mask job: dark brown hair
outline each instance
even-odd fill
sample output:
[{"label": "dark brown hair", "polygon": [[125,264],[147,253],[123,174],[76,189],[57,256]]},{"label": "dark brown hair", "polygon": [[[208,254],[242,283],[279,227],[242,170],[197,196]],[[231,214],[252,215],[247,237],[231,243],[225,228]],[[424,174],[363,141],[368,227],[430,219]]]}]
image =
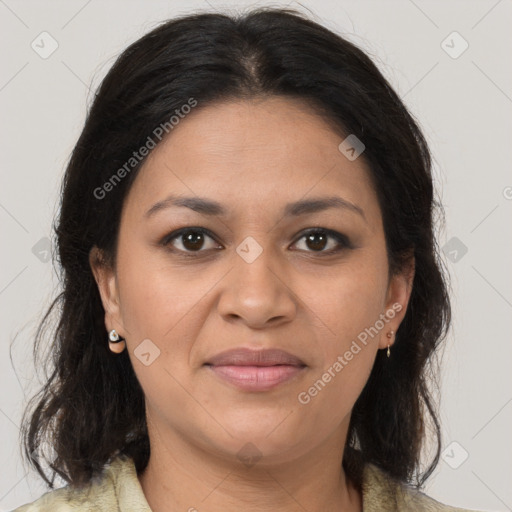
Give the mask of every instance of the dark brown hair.
[{"label": "dark brown hair", "polygon": [[[91,247],[98,246],[110,263],[115,262],[117,236],[123,202],[144,159],[112,187],[106,200],[95,193],[169,117],[192,97],[200,108],[224,100],[278,96],[302,99],[345,134],[354,134],[367,146],[362,156],[369,166],[382,214],[391,275],[403,269],[412,250],[415,260],[415,275],[408,309],[396,336],[391,359],[379,350],[369,379],[353,409],[342,463],[350,478],[359,484],[363,463],[372,462],[397,479],[421,487],[439,461],[441,441],[440,428],[430,384],[435,384],[434,358],[451,322],[447,284],[434,234],[434,214],[442,209],[434,197],[429,147],[416,122],[370,58],[352,43],[292,9],[259,8],[240,15],[196,13],[167,21],[129,46],[117,60],[101,84],[89,110],[87,120],[67,166],[62,187],[60,212],[55,229],[62,288],[39,327],[34,347],[35,356],[53,315],[59,320],[51,331],[50,362],[51,373],[40,392],[31,400],[23,416],[22,431],[24,454],[52,489],[56,473],[76,487],[89,482],[117,453],[131,455],[139,473],[150,459],[143,393],[126,352],[116,356],[109,351],[102,304],[89,262]],[[427,431],[427,413],[431,420],[438,448],[429,467],[420,475],[420,454]],[[38,462],[44,458],[52,472],[51,482]],[[52,447],[53,455],[41,453],[45,442]]]}]

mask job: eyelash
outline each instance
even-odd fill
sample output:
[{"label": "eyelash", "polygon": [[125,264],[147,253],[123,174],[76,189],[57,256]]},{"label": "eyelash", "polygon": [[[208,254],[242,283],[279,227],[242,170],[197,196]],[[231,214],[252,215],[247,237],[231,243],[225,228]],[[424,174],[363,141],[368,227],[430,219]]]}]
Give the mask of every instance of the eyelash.
[{"label": "eyelash", "polygon": [[[339,252],[345,249],[352,249],[353,246],[349,238],[345,235],[336,231],[325,228],[317,228],[311,228],[302,232],[300,237],[296,239],[295,244],[307,236],[313,234],[324,234],[336,240],[339,245],[338,247],[327,251],[307,251],[305,252],[315,253],[319,255],[331,255]],[[176,230],[170,233],[163,238],[160,243],[162,245],[172,252],[176,252],[180,253],[186,257],[197,257],[196,254],[209,251],[201,249],[196,251],[189,251],[175,248],[170,246],[171,242],[183,235],[191,232],[206,235],[218,243],[215,237],[208,229],[200,227],[187,227]]]}]

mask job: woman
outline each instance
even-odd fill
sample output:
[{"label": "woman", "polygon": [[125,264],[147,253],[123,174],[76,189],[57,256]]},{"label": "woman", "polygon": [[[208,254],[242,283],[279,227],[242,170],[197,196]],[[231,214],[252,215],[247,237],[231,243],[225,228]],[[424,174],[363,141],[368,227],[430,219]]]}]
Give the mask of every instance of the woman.
[{"label": "woman", "polygon": [[[426,377],[451,321],[446,279],[437,256],[433,222],[434,201],[430,153],[422,133],[394,91],[367,56],[349,42],[292,10],[258,9],[238,18],[219,14],[198,14],[170,20],[131,45],[119,58],[102,83],[65,174],[57,236],[64,290],[47,315],[61,307],[53,347],[56,369],[24,423],[24,453],[52,489],[56,473],[70,484],[16,510],[21,511],[80,510],[162,511],[175,510],[342,510],[346,511],[455,510],[426,496],[420,489],[440,460],[440,427]],[[429,418],[434,428],[438,450],[428,468],[420,473],[420,454]],[[39,463],[45,441],[52,445],[51,482]]]}]

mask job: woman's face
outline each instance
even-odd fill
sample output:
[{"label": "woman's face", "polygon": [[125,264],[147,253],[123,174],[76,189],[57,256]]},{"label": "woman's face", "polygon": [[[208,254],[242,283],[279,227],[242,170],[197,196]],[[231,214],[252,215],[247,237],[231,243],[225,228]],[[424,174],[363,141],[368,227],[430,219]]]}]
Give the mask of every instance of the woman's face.
[{"label": "woman's face", "polygon": [[[272,99],[223,103],[192,111],[148,157],[125,201],[122,214],[115,272],[105,268],[94,268],[106,312],[105,321],[108,330],[115,328],[126,341],[130,358],[145,395],[150,434],[154,443],[156,431],[162,444],[178,438],[222,457],[264,456],[260,463],[292,460],[322,445],[342,450],[351,411],[370,374],[377,350],[393,343],[385,334],[397,329],[405,313],[413,274],[394,276],[388,283],[388,264],[381,213],[364,158],[349,159],[338,147],[343,140],[320,118],[293,99]],[[279,369],[235,369],[241,379],[268,372],[288,372],[289,378],[277,383],[249,387],[223,378],[222,367],[207,365],[218,353],[240,347],[252,349],[281,349],[301,359],[303,367],[283,366]],[[172,199],[190,198],[188,207],[173,204]],[[312,227],[321,229],[316,235],[307,236]],[[170,234],[183,228],[189,229],[171,238]]]}]

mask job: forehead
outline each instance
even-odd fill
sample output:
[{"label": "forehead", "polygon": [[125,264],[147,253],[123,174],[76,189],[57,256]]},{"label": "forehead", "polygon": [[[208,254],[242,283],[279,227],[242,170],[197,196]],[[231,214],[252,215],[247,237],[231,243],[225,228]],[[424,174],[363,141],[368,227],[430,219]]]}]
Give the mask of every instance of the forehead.
[{"label": "forehead", "polygon": [[154,203],[171,194],[185,194],[211,197],[226,206],[246,210],[261,210],[263,206],[279,205],[312,196],[336,194],[362,207],[369,218],[375,221],[380,215],[367,164],[361,157],[351,161],[338,148],[345,136],[300,100],[273,97],[262,100],[235,101],[219,103],[196,109],[182,119],[149,156],[139,172],[126,201],[125,208],[141,216]]}]

